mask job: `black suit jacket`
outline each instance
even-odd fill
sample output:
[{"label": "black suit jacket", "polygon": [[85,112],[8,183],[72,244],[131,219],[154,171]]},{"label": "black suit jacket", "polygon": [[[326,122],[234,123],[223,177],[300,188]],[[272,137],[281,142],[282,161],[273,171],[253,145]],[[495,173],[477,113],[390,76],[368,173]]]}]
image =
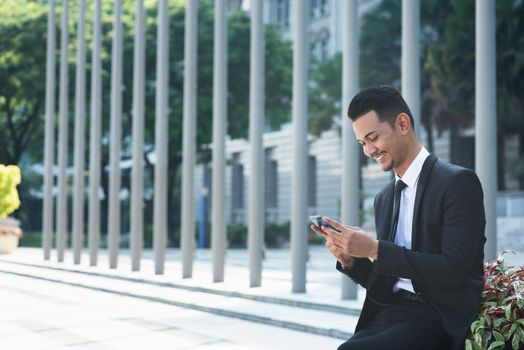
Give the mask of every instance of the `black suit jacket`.
[{"label": "black suit jacket", "polygon": [[425,161],[420,175],[416,193],[412,231],[412,250],[388,242],[393,210],[394,181],[384,187],[376,197],[374,203],[377,238],[379,240],[378,259],[373,262],[366,258],[356,258],[353,265],[347,271],[337,262],[337,269],[350,277],[357,283],[367,289],[366,297],[356,330],[362,329],[380,308],[380,304],[390,302],[392,294],[391,282],[399,277],[411,279],[415,292],[421,293],[425,300],[432,304],[440,314],[444,328],[453,340],[453,349],[462,349],[471,323],[477,317],[480,307],[480,296],[483,286],[483,261],[485,219],[482,188],[479,179],[473,171],[438,160],[436,156],[430,154]]}]

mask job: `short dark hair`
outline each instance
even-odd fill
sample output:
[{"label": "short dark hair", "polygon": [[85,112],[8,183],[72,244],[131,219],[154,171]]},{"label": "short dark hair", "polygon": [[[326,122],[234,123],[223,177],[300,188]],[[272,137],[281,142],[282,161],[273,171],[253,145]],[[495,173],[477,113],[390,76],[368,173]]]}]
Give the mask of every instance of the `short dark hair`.
[{"label": "short dark hair", "polygon": [[388,85],[374,85],[364,89],[354,96],[349,105],[348,110],[348,116],[353,122],[363,115],[371,111],[375,111],[380,121],[382,122],[386,121],[393,127],[397,116],[401,113],[405,113],[409,116],[413,131],[415,129],[414,120],[410,110],[400,93],[394,88]]}]

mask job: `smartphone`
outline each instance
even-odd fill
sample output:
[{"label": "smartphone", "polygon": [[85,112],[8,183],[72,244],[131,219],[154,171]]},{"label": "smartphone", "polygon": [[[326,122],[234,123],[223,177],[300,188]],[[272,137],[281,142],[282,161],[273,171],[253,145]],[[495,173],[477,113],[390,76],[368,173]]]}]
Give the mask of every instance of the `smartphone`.
[{"label": "smartphone", "polygon": [[313,215],[315,216],[310,216],[309,218],[313,223],[316,226],[320,228],[321,226],[325,226],[335,231],[340,233],[340,231],[330,224],[329,224],[322,220],[322,216],[320,215]]}]

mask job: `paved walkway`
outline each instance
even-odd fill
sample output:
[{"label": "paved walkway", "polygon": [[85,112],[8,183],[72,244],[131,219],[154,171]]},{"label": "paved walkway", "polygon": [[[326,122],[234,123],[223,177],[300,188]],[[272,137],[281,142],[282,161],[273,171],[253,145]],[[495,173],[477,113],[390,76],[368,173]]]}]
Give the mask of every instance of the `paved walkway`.
[{"label": "paved walkway", "polygon": [[[108,269],[107,251],[101,251],[98,266],[89,266],[87,252],[83,255],[81,264],[73,265],[71,254],[66,255],[66,261],[58,264],[56,257],[44,262],[42,249],[20,248],[10,255],[0,255],[0,296],[5,302],[0,304],[0,343],[15,349],[59,349],[71,347],[85,349],[142,349],[148,345],[154,345],[156,349],[276,349],[291,348],[314,349],[335,349],[354,329],[364,297],[364,290],[359,287],[358,300],[340,301],[340,284],[342,277],[334,268],[334,260],[324,248],[312,246],[310,250],[307,279],[307,292],[302,294],[291,293],[290,255],[287,250],[268,250],[265,260],[262,287],[248,288],[247,250],[229,250],[227,256],[225,282],[212,283],[211,251],[197,250],[193,278],[181,279],[180,250],[168,250],[165,274],[155,276],[152,253],[148,251],[144,252],[140,271],[132,273],[128,251],[122,251],[118,269]],[[509,265],[524,265],[524,253],[515,256],[507,255]]]},{"label": "paved walkway", "polygon": [[[38,347],[16,347],[23,349],[54,349],[71,346],[98,349],[144,349],[143,343],[149,341],[160,349],[275,349],[299,347],[303,349],[333,349],[344,339],[349,337],[355,326],[364,294],[360,290],[359,301],[340,301],[340,275],[334,268],[334,260],[320,247],[313,247],[309,253],[307,294],[291,294],[289,251],[269,250],[264,264],[263,287],[248,288],[247,252],[243,250],[228,250],[225,283],[211,283],[210,250],[197,250],[193,278],[181,279],[180,251],[169,250],[165,275],[154,275],[151,252],[145,252],[140,272],[131,272],[128,252],[123,250],[118,269],[109,270],[106,252],[101,252],[98,267],[88,266],[88,256],[84,254],[81,265],[74,265],[69,254],[64,263],[57,263],[55,256],[49,261],[43,261],[41,249],[20,248],[11,255],[0,256],[0,292],[6,301],[10,295],[13,302],[0,307],[0,343],[19,340],[38,343]],[[163,341],[164,337],[171,338],[179,336],[193,339],[191,345],[183,341]],[[115,334],[107,329],[101,333],[99,325],[106,323],[118,328]],[[130,322],[143,328],[135,335],[127,328]],[[200,326],[200,319],[205,324],[220,324],[218,328]],[[55,319],[54,314],[62,316]]]},{"label": "paved walkway", "polygon": [[294,349],[296,345],[306,349],[335,349],[339,341],[338,339],[290,330],[229,317],[218,316],[208,313],[135,298],[24,277],[0,273],[0,297],[3,302],[0,305],[0,342],[2,349],[30,350],[59,349],[86,349],[101,350],[112,349],[141,350],[151,348],[158,350],[168,349],[221,350]]}]

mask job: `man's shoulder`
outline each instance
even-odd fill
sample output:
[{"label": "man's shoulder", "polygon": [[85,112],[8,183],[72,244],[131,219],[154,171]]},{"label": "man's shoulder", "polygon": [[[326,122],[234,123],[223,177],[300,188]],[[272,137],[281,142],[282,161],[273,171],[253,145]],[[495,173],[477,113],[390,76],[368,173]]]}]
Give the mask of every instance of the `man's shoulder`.
[{"label": "man's shoulder", "polygon": [[482,185],[476,173],[471,169],[462,166],[439,160],[437,160],[428,180],[428,191],[439,192],[451,194],[462,193],[466,193],[470,194],[474,192],[482,193]]},{"label": "man's shoulder", "polygon": [[472,177],[477,178],[476,173],[471,169],[462,166],[437,159],[433,168],[431,174],[432,179],[436,178],[445,181],[453,181],[458,178],[467,177]]}]

